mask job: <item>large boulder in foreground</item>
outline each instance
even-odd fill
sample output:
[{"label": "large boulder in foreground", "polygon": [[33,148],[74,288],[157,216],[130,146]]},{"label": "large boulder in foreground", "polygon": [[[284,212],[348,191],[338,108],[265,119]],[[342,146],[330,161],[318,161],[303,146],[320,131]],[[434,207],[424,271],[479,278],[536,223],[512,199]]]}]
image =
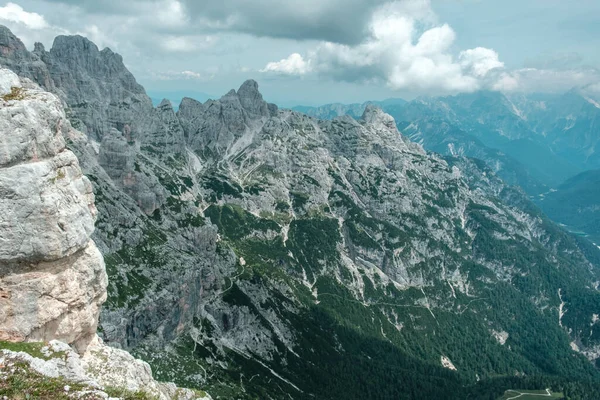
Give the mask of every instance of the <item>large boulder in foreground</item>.
[{"label": "large boulder in foreground", "polygon": [[19,341],[45,341],[56,339],[69,343],[82,350],[95,338],[100,307],[106,298],[107,278],[103,259],[90,237],[93,232],[96,213],[91,183],[82,173],[77,159],[73,153],[65,148],[65,137],[72,128],[65,116],[60,100],[26,80],[21,81],[12,71],[0,68],[0,340]]}]

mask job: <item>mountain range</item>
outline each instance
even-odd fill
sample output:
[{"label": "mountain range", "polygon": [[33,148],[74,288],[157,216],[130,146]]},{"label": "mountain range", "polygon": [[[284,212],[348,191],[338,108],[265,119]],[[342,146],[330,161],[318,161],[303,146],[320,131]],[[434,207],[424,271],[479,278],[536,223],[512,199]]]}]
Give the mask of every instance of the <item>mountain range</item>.
[{"label": "mountain range", "polygon": [[[590,176],[600,165],[597,152],[599,133],[600,103],[583,89],[575,89],[563,94],[505,94],[498,92],[480,92],[453,96],[429,98],[418,98],[404,104],[381,104],[382,108],[395,118],[398,129],[412,140],[422,145],[426,150],[449,156],[467,156],[481,160],[508,184],[521,187],[546,213],[554,217],[559,215],[557,209],[563,204],[573,204],[568,201],[552,204],[552,200],[542,201],[548,193],[560,192],[570,186],[569,179],[579,180],[575,175]],[[324,118],[335,116],[330,112],[333,106],[337,113],[356,117],[353,105],[347,106],[337,104],[311,108],[303,107],[294,108]],[[596,219],[593,211],[596,201],[592,200],[587,207],[578,207],[576,219],[592,221]],[[589,222],[582,231],[588,234],[598,234]],[[555,220],[564,223],[570,219],[563,215]],[[562,200],[567,200],[567,195],[555,194],[549,197],[561,196]],[[581,223],[574,223],[574,227],[582,228]]]},{"label": "mountain range", "polygon": [[[450,155],[464,155],[485,160],[507,183],[518,184],[531,195],[543,193],[546,187],[555,187],[570,177],[589,169],[597,169],[600,165],[596,150],[598,144],[597,123],[600,112],[600,104],[582,91],[573,90],[563,95],[508,95],[497,92],[481,92],[434,98],[418,98],[405,104],[382,105],[383,109],[395,118],[401,132],[421,144],[428,150]],[[339,105],[327,105],[310,109],[298,107],[314,115],[320,115],[325,118],[331,116],[326,112],[333,106],[341,112],[355,117],[354,112]]]},{"label": "mountain range", "polygon": [[597,244],[600,244],[600,207],[598,200],[600,197],[600,170],[590,170],[577,175],[563,183],[556,189],[541,195],[536,200],[548,215],[556,221],[565,225],[570,229],[578,233],[586,235]]},{"label": "mountain range", "polygon": [[[105,259],[108,276],[108,299],[101,311],[98,333],[108,345],[125,348],[152,366],[155,378],[207,390],[216,399],[306,399],[499,398],[506,389],[555,387],[574,398],[597,398],[600,375],[596,363],[600,356],[600,250],[584,238],[570,234],[546,217],[516,184],[538,195],[568,175],[596,165],[595,140],[586,129],[594,123],[598,108],[589,101],[561,97],[544,100],[548,115],[530,99],[510,100],[497,92],[448,98],[351,106],[341,117],[337,106],[321,111],[283,110],[263,99],[256,82],[250,79],[217,100],[183,99],[176,110],[168,99],[156,106],[123,63],[122,57],[79,36],[58,36],[48,52],[39,43],[31,53],[8,29],[0,26],[0,63],[62,99],[73,127],[83,132],[66,140],[93,185],[98,216],[92,237]],[[523,149],[534,149],[537,162],[524,157]],[[566,141],[560,130],[573,133]],[[440,154],[425,151],[436,146]]]}]

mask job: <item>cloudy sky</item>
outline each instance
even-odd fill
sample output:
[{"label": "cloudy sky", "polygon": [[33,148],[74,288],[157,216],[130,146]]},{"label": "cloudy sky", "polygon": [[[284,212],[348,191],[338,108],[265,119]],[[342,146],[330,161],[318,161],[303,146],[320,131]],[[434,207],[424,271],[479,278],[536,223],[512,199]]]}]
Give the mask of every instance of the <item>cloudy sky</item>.
[{"label": "cloudy sky", "polygon": [[56,34],[78,34],[88,37],[101,48],[108,47],[122,55],[128,67],[149,92],[203,92],[217,97],[238,86],[247,78],[256,78],[266,99],[283,105],[355,102],[392,97],[412,98],[421,95],[436,95],[487,90],[514,92],[538,92],[565,91],[577,86],[600,91],[600,23],[600,1],[595,0],[427,0],[40,0],[0,1],[0,24],[6,25],[31,48],[37,40],[49,49]]}]

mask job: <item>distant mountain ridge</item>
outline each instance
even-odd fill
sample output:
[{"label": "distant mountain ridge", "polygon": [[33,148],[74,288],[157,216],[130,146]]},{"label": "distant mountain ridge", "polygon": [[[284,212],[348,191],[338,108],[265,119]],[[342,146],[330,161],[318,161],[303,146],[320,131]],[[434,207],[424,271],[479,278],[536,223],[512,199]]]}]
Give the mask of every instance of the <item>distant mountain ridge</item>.
[{"label": "distant mountain ridge", "polygon": [[391,98],[380,101],[368,101],[364,103],[356,103],[350,104],[334,103],[316,107],[310,106],[297,106],[291,108],[295,111],[301,112],[312,117],[323,119],[332,119],[339,116],[348,115],[358,120],[362,115],[366,107],[371,104],[376,105],[382,108],[400,106],[406,104],[405,100],[398,98]]},{"label": "distant mountain ridge", "polygon": [[588,234],[597,245],[600,245],[600,170],[590,170],[582,173],[566,181],[555,190],[546,193],[538,197],[537,202],[542,209],[553,219],[563,224],[568,225],[570,229]]},{"label": "distant mountain ridge", "polygon": [[[434,98],[418,98],[404,104],[383,104],[382,108],[395,118],[401,132],[422,144],[428,150],[450,155],[459,154],[483,159],[497,173],[509,183],[519,185],[531,195],[537,195],[545,192],[551,187],[556,187],[565,180],[587,169],[600,168],[600,162],[596,150],[600,142],[600,104],[582,92],[573,90],[562,95],[514,95],[508,96],[498,92],[481,92]],[[320,114],[324,119],[343,112],[355,117],[353,109],[357,105],[345,106],[337,104],[308,109],[309,115]]]}]

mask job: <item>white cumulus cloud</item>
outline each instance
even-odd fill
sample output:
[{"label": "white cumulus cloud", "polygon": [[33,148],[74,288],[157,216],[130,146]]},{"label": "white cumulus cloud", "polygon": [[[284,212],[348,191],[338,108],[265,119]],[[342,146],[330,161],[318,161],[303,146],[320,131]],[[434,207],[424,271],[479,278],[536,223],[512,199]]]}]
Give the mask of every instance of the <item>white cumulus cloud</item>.
[{"label": "white cumulus cloud", "polygon": [[192,71],[186,70],[181,72],[181,75],[188,78],[193,79],[201,79],[202,77],[203,76],[199,73]]},{"label": "white cumulus cloud", "polygon": [[340,81],[383,83],[396,90],[404,89],[435,92],[468,92],[493,86],[492,78],[505,67],[494,50],[480,47],[463,51],[456,57],[451,53],[456,37],[454,30],[448,24],[437,24],[429,0],[407,0],[402,2],[387,3],[374,12],[369,27],[369,35],[358,45],[349,45],[330,42],[322,42],[305,56],[295,53],[281,61],[268,63],[262,72],[278,72],[293,75],[303,75],[311,71]]},{"label": "white cumulus cloud", "polygon": [[264,69],[261,70],[261,72],[271,72],[290,75],[303,75],[311,71],[310,62],[305,61],[301,55],[297,53],[293,53],[288,57],[277,62],[271,62],[266,65]]},{"label": "white cumulus cloud", "polygon": [[459,54],[459,62],[463,70],[473,76],[480,78],[484,77],[491,71],[495,69],[500,69],[504,68],[504,63],[500,61],[498,53],[491,49],[480,47],[463,51]]},{"label": "white cumulus cloud", "polygon": [[24,24],[27,28],[36,30],[48,28],[49,25],[43,16],[34,12],[27,12],[22,7],[17,4],[8,2],[4,7],[0,7],[0,20]]},{"label": "white cumulus cloud", "polygon": [[[503,79],[512,81],[514,83],[506,87],[497,87],[496,90],[507,91],[532,92],[562,92],[567,91],[573,88],[588,88],[599,87],[600,83],[600,71],[595,68],[581,68],[564,70],[529,68],[524,68],[511,71],[505,72]],[[498,84],[502,83],[499,79]]]},{"label": "white cumulus cloud", "polygon": [[182,3],[177,0],[164,0],[155,4],[154,3],[155,18],[153,19],[157,25],[168,28],[185,28],[189,22],[189,17]]},{"label": "white cumulus cloud", "polygon": [[[214,75],[223,87],[229,87],[231,79],[247,78],[250,73],[258,73],[305,77],[304,81],[331,84],[335,82],[368,83],[371,88],[384,86],[409,94],[438,95],[487,89],[500,91],[547,92],[568,90],[574,87],[597,87],[600,77],[597,69],[582,66],[584,61],[592,57],[570,52],[562,53],[558,49],[543,56],[536,56],[536,50],[532,49],[532,59],[523,63],[529,68],[509,69],[503,62],[502,56],[482,42],[463,48],[457,47],[457,32],[436,15],[429,0],[304,0],[305,7],[298,8],[296,3],[288,0],[266,0],[262,1],[234,0],[209,1],[181,0],[5,0],[9,3],[0,2],[0,24],[6,25],[30,48],[38,41],[50,47],[55,36],[61,34],[80,34],[89,38],[101,48],[107,46],[123,55],[135,74],[148,79],[184,80],[181,70],[195,70],[200,65],[211,65],[216,71],[202,70],[202,80],[211,80]],[[149,65],[155,71],[166,71],[162,75],[148,70]]]}]

